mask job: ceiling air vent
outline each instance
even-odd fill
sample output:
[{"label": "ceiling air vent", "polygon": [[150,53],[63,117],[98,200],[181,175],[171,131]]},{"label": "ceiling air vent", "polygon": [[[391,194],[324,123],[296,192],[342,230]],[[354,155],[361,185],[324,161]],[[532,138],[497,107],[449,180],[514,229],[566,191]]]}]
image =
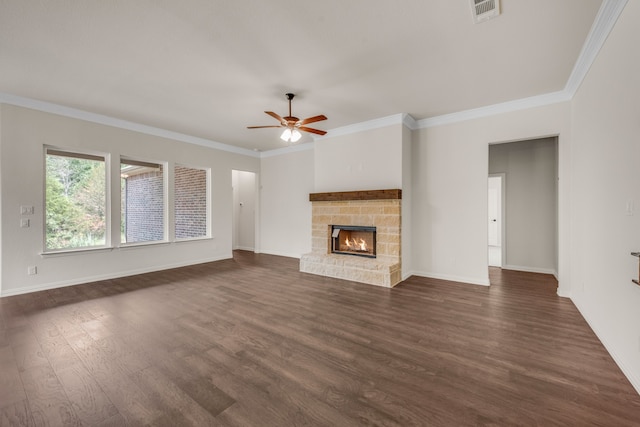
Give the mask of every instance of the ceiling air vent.
[{"label": "ceiling air vent", "polygon": [[470,0],[472,11],[473,18],[475,23],[479,23],[497,17],[500,13],[499,0]]}]

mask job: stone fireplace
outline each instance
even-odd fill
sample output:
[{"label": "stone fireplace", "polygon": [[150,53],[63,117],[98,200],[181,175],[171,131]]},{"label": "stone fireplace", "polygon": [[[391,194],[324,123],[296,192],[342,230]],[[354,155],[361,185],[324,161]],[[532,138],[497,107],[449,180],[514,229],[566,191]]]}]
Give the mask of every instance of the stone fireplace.
[{"label": "stone fireplace", "polygon": [[401,281],[401,189],[389,190],[357,191],[347,192],[313,193],[309,196],[312,203],[312,252],[301,256],[299,271],[387,287],[392,287]]}]

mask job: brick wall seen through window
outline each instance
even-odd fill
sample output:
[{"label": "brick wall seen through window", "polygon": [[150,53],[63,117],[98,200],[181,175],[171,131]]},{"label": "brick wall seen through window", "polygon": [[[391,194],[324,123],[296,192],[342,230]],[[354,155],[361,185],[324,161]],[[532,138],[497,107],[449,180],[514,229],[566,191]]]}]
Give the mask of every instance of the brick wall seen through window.
[{"label": "brick wall seen through window", "polygon": [[123,226],[122,235],[122,243],[132,243],[164,240],[164,184],[163,167],[160,165],[124,160],[121,163],[121,170],[123,186],[122,193],[122,222]]},{"label": "brick wall seen through window", "polygon": [[207,171],[203,169],[199,169],[180,166],[176,166],[174,178],[174,189],[175,239],[183,239],[203,237],[207,236]]}]

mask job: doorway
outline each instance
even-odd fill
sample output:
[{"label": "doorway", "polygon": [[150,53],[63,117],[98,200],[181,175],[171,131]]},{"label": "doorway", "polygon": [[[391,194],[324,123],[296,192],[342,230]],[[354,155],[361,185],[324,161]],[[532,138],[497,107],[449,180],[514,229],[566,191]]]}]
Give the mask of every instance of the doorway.
[{"label": "doorway", "polygon": [[503,263],[504,227],[504,189],[505,173],[491,174],[488,179],[488,265],[492,267],[502,267]]},{"label": "doorway", "polygon": [[233,219],[232,246],[233,250],[237,249],[251,251],[255,252],[256,210],[256,174],[253,172],[232,170],[233,208]]},{"label": "doorway", "polygon": [[[536,139],[494,144],[489,145],[489,177],[503,174],[501,207],[502,215],[502,224],[500,232],[502,269],[557,275],[558,265],[558,137],[548,137]],[[489,222],[488,231],[492,229],[493,218],[488,218]],[[494,233],[492,243],[497,243]],[[493,208],[489,206],[489,216]],[[498,264],[492,261],[489,265]]]}]

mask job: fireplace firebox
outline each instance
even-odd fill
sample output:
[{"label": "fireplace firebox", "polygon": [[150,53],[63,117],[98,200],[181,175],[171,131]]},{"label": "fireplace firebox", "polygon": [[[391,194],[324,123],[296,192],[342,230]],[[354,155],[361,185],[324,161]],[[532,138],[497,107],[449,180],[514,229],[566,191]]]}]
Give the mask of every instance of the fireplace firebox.
[{"label": "fireplace firebox", "polygon": [[372,258],[376,258],[376,227],[364,226],[353,226],[331,225],[331,253],[340,254],[352,255]]}]

